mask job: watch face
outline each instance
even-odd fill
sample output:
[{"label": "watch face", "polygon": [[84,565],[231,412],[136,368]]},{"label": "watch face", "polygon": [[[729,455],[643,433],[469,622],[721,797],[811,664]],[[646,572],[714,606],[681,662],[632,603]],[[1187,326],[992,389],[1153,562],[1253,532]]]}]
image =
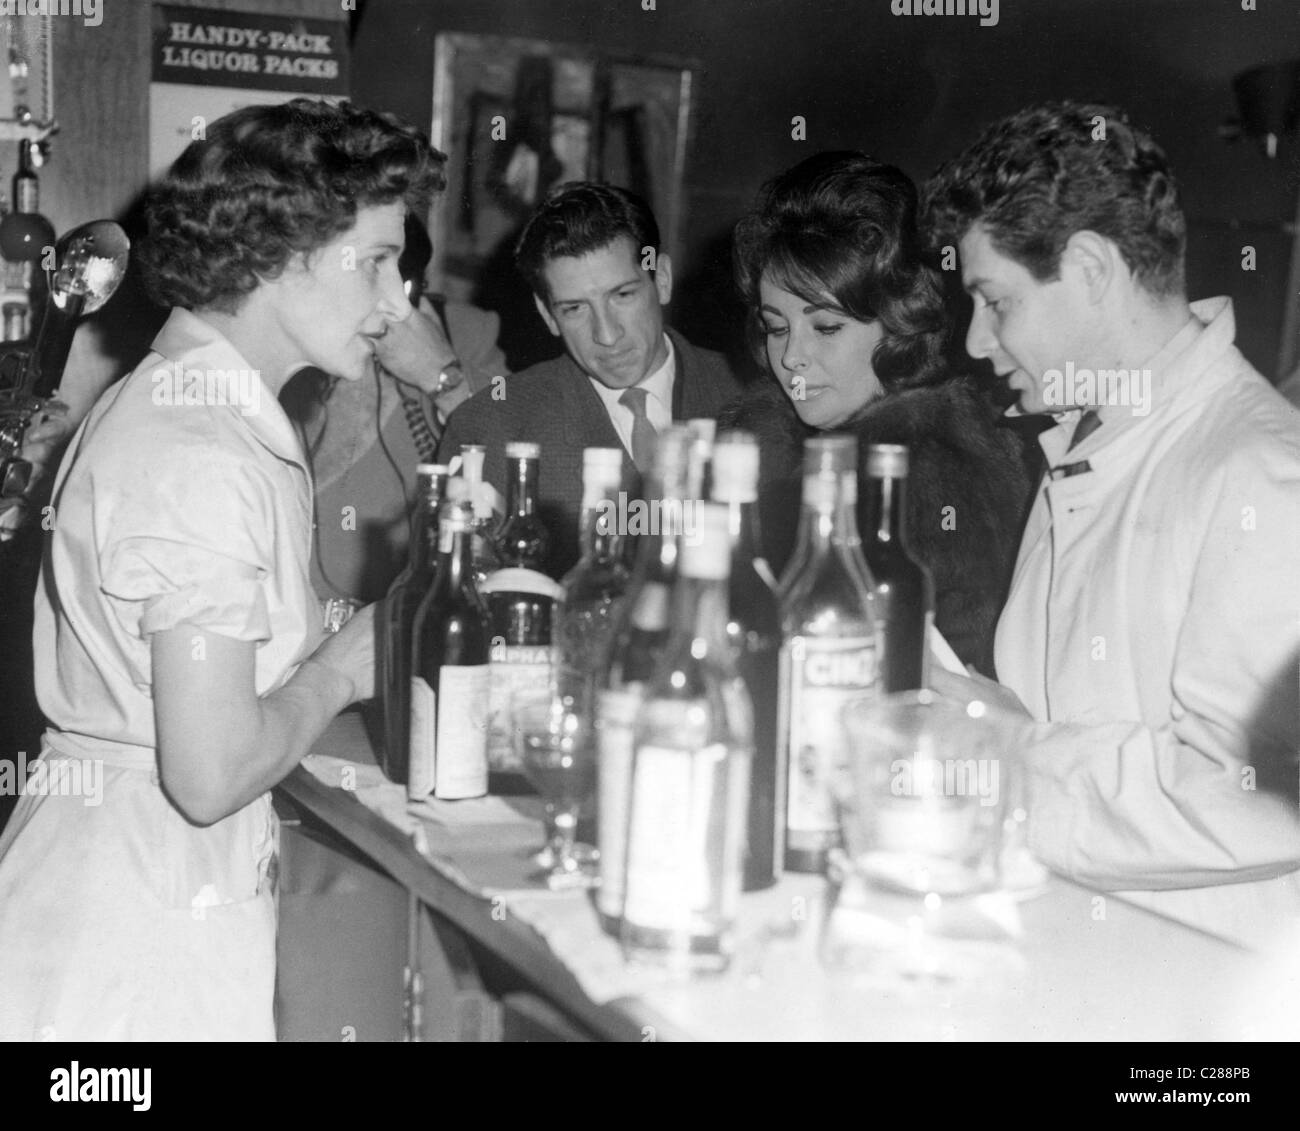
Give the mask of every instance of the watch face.
[{"label": "watch face", "polygon": [[437,385],[434,395],[437,396],[462,386],[464,379],[464,374],[459,362],[451,362],[439,373]]}]

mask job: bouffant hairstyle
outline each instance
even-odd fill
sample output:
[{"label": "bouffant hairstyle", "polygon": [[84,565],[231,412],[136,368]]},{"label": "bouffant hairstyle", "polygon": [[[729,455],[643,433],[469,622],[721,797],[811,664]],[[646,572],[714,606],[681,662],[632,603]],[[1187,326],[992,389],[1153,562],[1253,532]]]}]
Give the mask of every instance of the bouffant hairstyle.
[{"label": "bouffant hairstyle", "polygon": [[1176,181],[1162,151],[1148,135],[1131,125],[1122,109],[1109,105],[1060,102],[1028,108],[992,125],[965,151],[939,168],[924,188],[924,227],[932,246],[956,245],[975,222],[987,232],[994,249],[1021,264],[1040,283],[1058,279],[1061,253],[1072,234],[1086,229],[1113,240],[1136,279],[1155,296],[1183,295],[1186,224]]},{"label": "bouffant hairstyle", "polygon": [[737,282],[749,309],[751,342],[760,364],[766,364],[760,313],[760,283],[763,277],[812,304],[833,307],[860,322],[880,322],[885,333],[873,353],[872,366],[887,392],[939,383],[948,376],[943,354],[950,328],[938,273],[923,260],[916,230],[917,192],[903,171],[855,151],[831,151],[814,155],[764,184],[753,208],[736,226],[733,255]]},{"label": "bouffant hairstyle", "polygon": [[610,184],[591,182],[569,182],[551,191],[529,219],[516,244],[515,265],[535,294],[544,301],[548,300],[543,271],[548,261],[561,257],[579,257],[606,247],[618,238],[626,236],[631,239],[639,257],[645,248],[659,249],[660,233],[656,220],[647,202],[635,193]]},{"label": "bouffant hairstyle", "polygon": [[282,104],[250,106],[224,116],[209,126],[204,139],[191,142],[152,192],[147,205],[148,234],[139,254],[145,282],[152,298],[161,305],[191,308],[209,306],[232,313],[262,279],[277,277],[296,253],[309,254],[354,225],[359,207],[405,201],[413,211],[424,212],[433,194],[443,188],[443,157],[419,131],[386,114],[301,97]]}]

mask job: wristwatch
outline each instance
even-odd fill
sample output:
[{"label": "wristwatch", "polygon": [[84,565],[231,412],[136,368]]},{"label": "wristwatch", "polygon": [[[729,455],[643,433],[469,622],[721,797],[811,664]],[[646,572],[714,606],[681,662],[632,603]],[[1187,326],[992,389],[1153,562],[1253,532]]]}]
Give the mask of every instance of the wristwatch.
[{"label": "wristwatch", "polygon": [[439,372],[433,396],[435,397],[458,387],[464,382],[465,378],[463,367],[459,359],[454,358]]}]

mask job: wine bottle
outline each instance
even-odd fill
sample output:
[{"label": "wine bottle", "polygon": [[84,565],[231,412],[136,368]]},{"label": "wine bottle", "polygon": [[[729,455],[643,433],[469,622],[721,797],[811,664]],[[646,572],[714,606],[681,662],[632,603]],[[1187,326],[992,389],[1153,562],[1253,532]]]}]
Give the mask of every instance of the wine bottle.
[{"label": "wine bottle", "polygon": [[19,162],[12,181],[12,190],[13,212],[30,214],[40,212],[39,195],[39,179],[36,169],[33,150],[34,142],[30,139],[22,139],[19,148]]},{"label": "wine bottle", "polygon": [[883,693],[922,689],[927,685],[928,629],[933,617],[933,583],[928,571],[911,554],[907,545],[905,514],[909,453],[907,446],[872,444],[867,448],[865,492],[860,510],[865,534],[863,550],[873,583],[873,601],[880,643],[878,662]]},{"label": "wine bottle", "polygon": [[621,909],[626,818],[631,769],[633,728],[645,682],[650,678],[668,637],[671,594],[676,581],[680,539],[688,506],[695,506],[686,494],[691,435],[685,426],[672,425],[657,435],[653,463],[646,480],[646,506],[649,518],[639,540],[638,558],[612,638],[609,654],[597,681],[598,803],[597,807],[601,884],[596,894],[597,913],[605,931],[617,935]]},{"label": "wine bottle", "polygon": [[486,610],[474,582],[472,552],[473,512],[464,480],[448,482],[448,500],[439,519],[439,566],[433,582],[417,609],[414,620],[408,796],[418,801],[432,792],[436,798],[451,800],[485,795],[488,775],[486,743],[489,702],[489,648]]},{"label": "wine bottle", "polygon": [[790,871],[819,872],[825,869],[827,852],[841,840],[832,788],[836,776],[846,770],[849,754],[840,716],[847,703],[873,690],[877,685],[875,624],[871,606],[871,579],[861,553],[855,522],[857,457],[856,440],[846,435],[815,436],[805,442],[801,533],[803,565],[781,605],[782,637],[778,731],[780,756],[788,767],[785,868]]},{"label": "wine bottle", "polygon": [[544,570],[550,547],[550,533],[538,513],[538,494],[540,446],[534,443],[511,442],[506,444],[506,507],[505,518],[494,539],[497,560],[501,568],[517,568],[538,571]]},{"label": "wine bottle", "polygon": [[432,584],[436,570],[439,512],[447,484],[448,470],[441,464],[417,464],[417,498],[407,564],[394,580],[377,612],[376,685],[382,691],[382,733],[381,768],[390,781],[406,785],[408,778],[412,636],[414,616],[419,604]]},{"label": "wine bottle", "polygon": [[777,720],[781,634],[781,621],[775,580],[763,555],[758,509],[759,448],[752,434],[737,430],[721,433],[712,450],[712,500],[727,508],[731,552],[727,630],[737,668],[749,692],[754,711],[754,758],[752,767],[743,879],[746,892],[774,885],[783,869],[785,822],[786,769],[778,757]]},{"label": "wine bottle", "polygon": [[587,448],[584,453],[580,559],[561,581],[565,596],[560,635],[560,663],[583,672],[593,681],[608,652],[609,641],[628,582],[628,572],[622,561],[619,501],[623,479],[623,454],[621,449]]},{"label": "wine bottle", "polygon": [[741,869],[753,741],[752,707],[746,687],[737,673],[727,632],[730,541],[726,508],[702,503],[696,510],[695,536],[683,538],[678,579],[673,591],[670,634],[637,716],[629,808],[621,937],[626,954],[693,968],[719,969],[727,965],[741,887]]}]

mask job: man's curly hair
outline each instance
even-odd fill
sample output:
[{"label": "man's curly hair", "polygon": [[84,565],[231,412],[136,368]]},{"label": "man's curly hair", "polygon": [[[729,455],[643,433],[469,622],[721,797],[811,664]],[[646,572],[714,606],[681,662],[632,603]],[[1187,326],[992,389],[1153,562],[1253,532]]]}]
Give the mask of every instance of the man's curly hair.
[{"label": "man's curly hair", "polygon": [[423,214],[433,194],[444,187],[442,154],[432,149],[425,135],[390,115],[301,97],[278,105],[247,106],[210,124],[206,138],[191,143],[152,192],[147,205],[148,234],[139,254],[148,293],[160,305],[190,308],[209,306],[232,313],[262,279],[277,277],[295,254],[312,252],[355,225],[358,208],[405,201],[412,210]]},{"label": "man's curly hair", "polygon": [[749,308],[751,342],[760,364],[766,365],[760,310],[760,284],[763,276],[813,305],[831,304],[861,322],[879,321],[885,332],[873,355],[872,366],[886,391],[937,384],[949,376],[943,354],[950,327],[937,271],[923,261],[916,229],[916,188],[903,171],[854,150],[819,152],[764,184],[752,209],[735,228],[733,257],[737,284]]},{"label": "man's curly hair", "polygon": [[1059,278],[1060,257],[1070,236],[1085,229],[1113,240],[1136,279],[1151,293],[1160,297],[1183,294],[1186,227],[1177,184],[1161,148],[1146,134],[1133,126],[1119,107],[1066,101],[1027,108],[989,127],[972,146],[940,167],[923,188],[922,226],[932,247],[955,246],[976,222],[986,231],[994,248],[1022,265],[1040,283]]}]

